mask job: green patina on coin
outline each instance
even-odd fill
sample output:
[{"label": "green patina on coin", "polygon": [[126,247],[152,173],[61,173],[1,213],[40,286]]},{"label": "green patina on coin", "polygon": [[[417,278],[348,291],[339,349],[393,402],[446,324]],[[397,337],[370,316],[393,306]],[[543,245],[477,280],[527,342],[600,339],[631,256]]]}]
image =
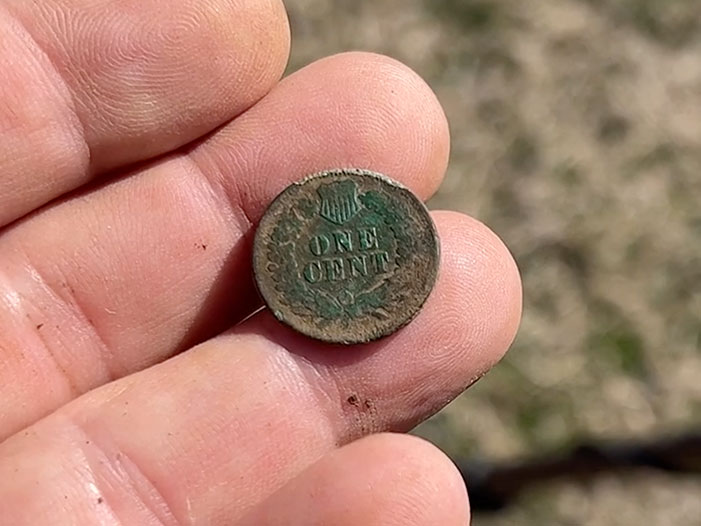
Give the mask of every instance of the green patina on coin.
[{"label": "green patina on coin", "polygon": [[323,341],[348,344],[368,342],[391,334],[411,321],[420,310],[435,284],[439,262],[439,244],[435,227],[425,206],[407,189],[383,175],[361,170],[337,170],[317,174],[291,185],[273,201],[260,223],[255,238],[253,259],[255,277],[263,299],[278,319],[301,333]]}]

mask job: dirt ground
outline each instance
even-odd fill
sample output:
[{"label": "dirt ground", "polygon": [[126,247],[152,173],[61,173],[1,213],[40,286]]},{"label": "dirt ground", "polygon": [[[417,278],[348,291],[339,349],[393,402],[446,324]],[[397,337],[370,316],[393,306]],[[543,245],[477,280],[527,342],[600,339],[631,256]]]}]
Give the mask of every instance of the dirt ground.
[{"label": "dirt ground", "polygon": [[[692,0],[288,0],[293,32],[292,70],[330,53],[354,49],[374,50],[398,58],[418,71],[435,89],[451,122],[453,154],[447,178],[430,207],[460,210],[485,221],[508,243],[522,270],[525,294],[524,321],[517,341],[507,359],[476,386],[418,431],[454,456],[507,459],[563,449],[585,437],[606,438],[647,437],[671,434],[701,425],[701,1]],[[534,489],[503,513],[475,517],[476,526],[537,525],[655,525],[698,526],[701,520],[701,479],[649,473],[627,478],[603,477],[588,485],[565,483]]]}]

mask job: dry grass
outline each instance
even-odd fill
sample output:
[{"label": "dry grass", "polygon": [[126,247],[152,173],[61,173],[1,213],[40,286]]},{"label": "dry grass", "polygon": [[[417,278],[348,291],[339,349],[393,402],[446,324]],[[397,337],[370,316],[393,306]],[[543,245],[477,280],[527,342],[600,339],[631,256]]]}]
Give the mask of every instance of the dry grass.
[{"label": "dry grass", "polygon": [[[523,272],[525,291],[525,321],[512,353],[495,371],[419,431],[453,454],[506,458],[565,447],[582,436],[619,437],[669,433],[701,421],[701,3],[696,0],[498,0],[292,0],[288,2],[294,33],[293,68],[325,55],[349,49],[366,49],[389,54],[412,66],[435,88],[451,121],[454,153],[446,182],[430,205],[464,211],[488,223],[511,247]],[[476,519],[476,525],[539,524],[653,524],[696,525],[701,515],[701,481],[653,475],[626,480],[602,479],[591,487],[565,486],[544,489],[527,496],[506,514]]]}]

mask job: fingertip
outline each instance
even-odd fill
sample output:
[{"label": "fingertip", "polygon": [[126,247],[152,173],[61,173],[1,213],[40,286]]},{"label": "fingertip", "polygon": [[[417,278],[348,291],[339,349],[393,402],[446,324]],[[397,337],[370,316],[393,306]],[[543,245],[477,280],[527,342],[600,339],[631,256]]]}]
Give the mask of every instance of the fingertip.
[{"label": "fingertip", "polygon": [[[432,213],[438,228],[442,246],[442,267],[446,270],[433,300],[452,310],[453,324],[463,328],[464,344],[479,342],[481,346],[470,356],[472,360],[481,359],[485,371],[502,358],[514,340],[520,324],[522,309],[522,286],[519,270],[511,253],[499,236],[483,223],[467,215],[450,211],[438,211]],[[448,315],[444,329],[448,329],[451,322]]]},{"label": "fingertip", "polygon": [[[328,61],[337,61],[337,68],[347,67],[347,71],[357,74],[357,78],[367,83],[368,94],[376,100],[375,104],[389,114],[393,112],[397,130],[405,134],[399,141],[386,141],[385,146],[404,153],[397,156],[396,165],[386,169],[386,175],[403,182],[425,200],[431,197],[441,184],[448,165],[450,150],[450,132],[447,117],[435,92],[422,77],[404,63],[385,55],[356,51],[329,57]],[[404,164],[407,160],[415,164],[410,168]],[[413,173],[412,177],[405,179],[407,175]]]},{"label": "fingertip", "polygon": [[369,436],[347,447],[363,449],[363,454],[371,456],[390,473],[384,483],[385,487],[396,488],[405,485],[405,491],[396,504],[413,517],[413,524],[442,525],[468,525],[470,517],[470,506],[465,483],[462,475],[451,459],[437,447],[424,439],[412,435],[383,433]]},{"label": "fingertip", "polygon": [[350,52],[321,59],[287,77],[254,107],[191,152],[190,156],[205,174],[224,189],[228,200],[236,203],[252,221],[258,220],[270,202],[289,184],[315,172],[338,168],[361,168],[383,173],[408,187],[424,200],[437,189],[445,173],[449,151],[449,131],[445,115],[435,95],[425,82],[409,68],[388,57],[364,52]]},{"label": "fingertip", "polygon": [[462,477],[452,462],[436,447],[418,438],[406,435],[378,434],[361,439],[330,453],[290,482],[246,518],[242,525],[270,526],[284,522],[289,525],[330,524],[337,526],[354,526],[360,524],[371,526],[464,526],[469,524],[469,502]]},{"label": "fingertip", "polygon": [[[289,60],[291,48],[291,33],[288,15],[283,0],[260,0],[261,9],[266,15],[251,19],[258,21],[257,38],[255,42],[251,42],[250,48],[255,54],[257,58],[250,60],[252,77],[259,76],[258,82],[253,86],[260,86],[260,91],[254,94],[252,98],[254,102],[264,96],[282,78]],[[237,31],[232,31],[232,37]]]},{"label": "fingertip", "polygon": [[[515,262],[502,241],[484,224],[465,215],[453,212],[432,212],[441,241],[441,265],[436,286],[419,316],[392,339],[391,344],[380,344],[383,352],[370,355],[366,367],[370,372],[379,392],[391,401],[386,409],[391,430],[407,430],[437,411],[484,375],[502,358],[513,342],[520,322],[521,310],[521,282]],[[388,378],[388,368],[401,362],[401,373]]]},{"label": "fingertip", "polygon": [[[399,150],[410,148],[411,152],[398,161],[412,160],[416,166],[412,169],[420,175],[405,181],[423,200],[428,199],[438,188],[442,181],[448,164],[450,151],[450,133],[448,120],[436,93],[422,77],[407,65],[391,57],[371,52],[356,51],[337,54],[319,62],[355,77],[374,104],[388,114],[394,113],[396,129],[407,133],[402,142],[384,144]],[[401,181],[407,172],[407,166],[400,164],[394,168],[387,168],[387,175]],[[413,158],[414,152],[419,154]]]}]

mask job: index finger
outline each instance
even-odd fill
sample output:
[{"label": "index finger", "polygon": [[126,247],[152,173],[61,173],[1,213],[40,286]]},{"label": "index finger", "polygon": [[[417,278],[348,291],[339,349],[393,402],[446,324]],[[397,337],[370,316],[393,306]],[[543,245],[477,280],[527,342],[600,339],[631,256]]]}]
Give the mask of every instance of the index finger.
[{"label": "index finger", "polygon": [[47,0],[40,2],[0,0],[0,150],[0,227],[84,183],[102,172],[165,153],[201,136],[247,109],[266,94],[280,78],[288,58],[289,32],[282,0],[143,0],[136,2],[95,2],[91,0]]}]

